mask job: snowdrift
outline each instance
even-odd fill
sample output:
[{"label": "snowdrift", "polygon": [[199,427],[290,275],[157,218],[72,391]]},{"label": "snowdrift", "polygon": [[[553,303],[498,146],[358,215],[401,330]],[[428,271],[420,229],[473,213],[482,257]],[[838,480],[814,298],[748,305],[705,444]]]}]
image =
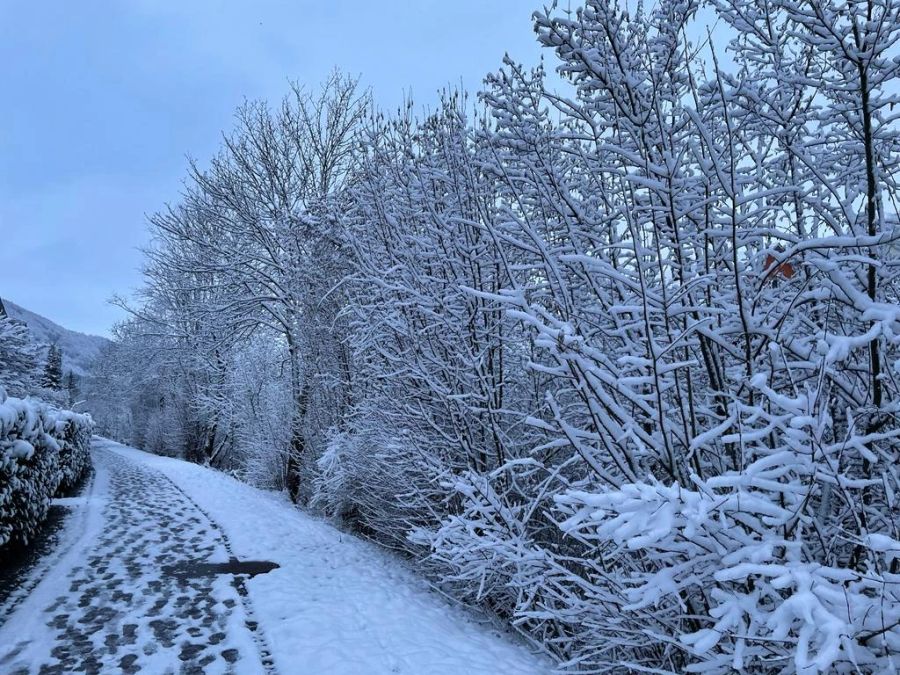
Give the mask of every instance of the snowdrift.
[{"label": "snowdrift", "polygon": [[94,424],[89,415],[53,409],[40,401],[7,397],[0,387],[0,547],[10,544],[27,544],[47,515],[52,497],[71,488],[84,476],[90,465],[90,443]]}]

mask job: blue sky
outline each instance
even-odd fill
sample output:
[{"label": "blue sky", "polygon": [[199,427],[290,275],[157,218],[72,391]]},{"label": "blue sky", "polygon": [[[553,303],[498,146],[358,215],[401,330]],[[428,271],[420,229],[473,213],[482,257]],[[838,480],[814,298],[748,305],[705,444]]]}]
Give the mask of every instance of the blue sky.
[{"label": "blue sky", "polygon": [[335,67],[360,76],[382,107],[396,107],[407,91],[421,105],[433,103],[441,86],[461,83],[474,91],[485,73],[497,69],[505,52],[524,63],[536,63],[541,54],[531,29],[530,12],[543,3],[526,0],[431,0],[367,2],[360,0],[273,0],[216,2],[212,0],[47,0],[40,2],[0,0],[0,60],[4,71],[0,112],[0,295],[74,330],[102,334],[123,314],[106,302],[114,292],[126,294],[140,284],[138,247],[146,240],[145,216],[178,196],[188,154],[202,160],[212,155],[242,98],[281,99],[290,78],[315,86]]}]

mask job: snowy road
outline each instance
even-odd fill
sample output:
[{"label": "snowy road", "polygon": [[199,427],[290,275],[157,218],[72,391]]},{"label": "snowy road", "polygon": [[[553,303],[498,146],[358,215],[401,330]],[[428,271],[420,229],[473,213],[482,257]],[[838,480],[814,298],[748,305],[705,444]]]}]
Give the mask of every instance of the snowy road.
[{"label": "snowy road", "polygon": [[[95,479],[83,497],[72,501],[73,512],[58,548],[18,594],[14,593],[0,610],[0,673],[315,673],[543,673],[550,666],[493,628],[443,601],[392,556],[299,512],[278,495],[259,491],[222,474],[176,460],[153,456],[106,441],[97,441],[94,449]],[[270,560],[280,567],[252,578],[217,572],[210,564],[235,560]]]}]

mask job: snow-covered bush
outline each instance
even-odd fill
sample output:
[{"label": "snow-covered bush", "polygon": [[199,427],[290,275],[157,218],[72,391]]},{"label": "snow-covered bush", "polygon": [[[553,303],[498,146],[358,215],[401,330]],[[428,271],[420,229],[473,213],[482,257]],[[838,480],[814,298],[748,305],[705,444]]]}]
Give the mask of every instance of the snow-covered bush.
[{"label": "snow-covered bush", "polygon": [[70,489],[90,467],[89,449],[93,425],[90,416],[55,410],[38,401],[31,399],[8,398],[0,388],[0,547],[9,544],[27,544],[47,515],[51,498],[61,490]]},{"label": "snow-covered bush", "polygon": [[[742,475],[698,482],[695,491],[675,484],[631,484],[618,491],[599,493],[571,492],[559,498],[560,506],[570,517],[561,524],[563,530],[612,553],[608,561],[618,572],[617,606],[636,617],[648,610],[690,649],[696,660],[688,669],[692,672],[726,672],[764,664],[789,672],[890,672],[896,670],[896,655],[900,647],[900,579],[890,569],[900,554],[900,541],[883,534],[870,534],[847,543],[862,549],[865,560],[851,567],[836,559],[830,564],[817,553],[815,513],[805,515],[802,503],[810,494],[785,480],[791,473],[783,457],[768,457]],[[693,625],[685,615],[685,605],[712,620]],[[614,624],[602,630],[614,640],[617,630]],[[610,594],[613,587],[595,583],[596,588]],[[783,505],[772,495],[788,496]]]},{"label": "snow-covered bush", "polygon": [[311,505],[339,521],[348,527],[376,540],[392,549],[415,555],[422,555],[425,551],[421,545],[409,539],[409,532],[424,526],[444,511],[445,493],[433,476],[441,471],[433,459],[425,469],[421,461],[426,450],[410,438],[398,438],[370,429],[366,432],[336,434],[319,460]]},{"label": "snow-covered bush", "polygon": [[[433,574],[467,599],[488,602],[535,635],[571,668],[590,670],[892,672],[898,655],[898,542],[900,320],[896,238],[897,134],[890,93],[899,79],[900,4],[717,2],[714,9],[734,33],[730,48],[741,73],[721,72],[714,53],[707,72],[684,37],[700,6],[692,2],[659,2],[651,13],[631,12],[622,4],[595,0],[575,12],[552,11],[535,15],[539,39],[556,54],[559,70],[576,89],[569,98],[546,90],[541,69],[529,72],[509,61],[483,94],[492,121],[469,130],[470,147],[479,148],[477,167],[498,181],[481,190],[497,196],[477,214],[455,215],[449,190],[417,193],[418,157],[429,149],[408,141],[396,185],[404,193],[426,195],[411,216],[398,198],[379,208],[410,240],[394,239],[377,286],[404,299],[396,310],[387,302],[366,324],[394,329],[421,311],[421,341],[410,330],[385,378],[452,376],[465,385],[417,391],[411,402],[426,412],[440,400],[479,401],[478,374],[487,352],[473,349],[474,360],[445,358],[470,341],[438,323],[460,285],[532,331],[529,341],[509,329],[502,333],[503,352],[528,351],[530,370],[544,376],[538,396],[504,405],[504,418],[541,429],[541,441],[506,465],[432,474],[449,492],[441,525],[418,529],[411,536],[432,549]],[[458,272],[446,278],[439,301],[401,273],[409,266],[427,277],[446,265],[446,255],[473,266],[500,258],[507,277],[495,293]],[[463,223],[477,231],[485,248],[477,254],[422,243]],[[384,170],[370,180],[373,192],[391,194]],[[475,405],[460,416],[463,428],[479,419]],[[440,176],[473,170],[456,159]],[[356,361],[367,362],[389,350],[380,346]],[[503,382],[504,394],[535,381]],[[436,213],[434,225],[415,216]]]},{"label": "snow-covered bush", "polygon": [[[512,620],[517,628],[537,639],[548,649],[565,658],[574,656],[573,647],[590,627],[608,619],[600,596],[586,599],[585,592],[591,585],[591,580],[604,572],[603,561],[595,560],[590,547],[563,535],[549,514],[553,506],[554,485],[559,485],[560,475],[535,459],[523,459],[511,462],[486,475],[469,472],[443,484],[448,496],[459,505],[438,527],[420,528],[410,532],[410,538],[432,552],[423,562],[427,570],[455,595],[472,604],[483,605]],[[621,655],[621,644],[607,643],[604,647],[609,654]]]},{"label": "snow-covered bush", "polygon": [[284,470],[291,443],[291,401],[287,376],[282,367],[285,355],[282,346],[269,335],[257,335],[235,349],[228,380],[228,390],[232,399],[229,408],[232,433],[232,463],[241,478],[259,487],[280,489],[284,487]]},{"label": "snow-covered bush", "polygon": [[90,452],[93,423],[88,415],[75,413],[70,411],[53,411],[56,419],[53,435],[59,444],[58,459],[61,477],[57,491],[64,494],[72,490],[91,468]]}]

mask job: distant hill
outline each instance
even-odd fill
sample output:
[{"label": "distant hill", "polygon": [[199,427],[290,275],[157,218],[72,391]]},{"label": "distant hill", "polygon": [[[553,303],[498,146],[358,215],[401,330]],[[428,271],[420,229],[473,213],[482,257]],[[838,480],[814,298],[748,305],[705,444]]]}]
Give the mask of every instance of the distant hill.
[{"label": "distant hill", "polygon": [[91,365],[103,346],[110,342],[107,338],[81,333],[67,329],[44,317],[27,310],[4,298],[2,302],[9,316],[24,322],[28,327],[34,342],[41,346],[42,358],[46,356],[48,346],[55,342],[61,349],[63,356],[63,371],[71,370],[77,375],[83,375],[90,371]]}]

